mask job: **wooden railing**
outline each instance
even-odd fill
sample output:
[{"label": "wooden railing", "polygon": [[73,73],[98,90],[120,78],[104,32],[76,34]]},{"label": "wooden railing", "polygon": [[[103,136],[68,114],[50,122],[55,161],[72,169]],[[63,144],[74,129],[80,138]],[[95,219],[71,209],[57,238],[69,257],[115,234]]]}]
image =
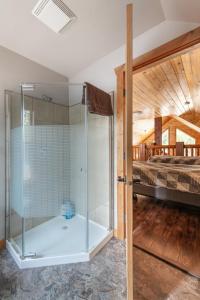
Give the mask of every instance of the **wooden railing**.
[{"label": "wooden railing", "polygon": [[196,156],[200,156],[200,146],[199,144],[187,145],[182,142],[177,142],[176,145],[148,145],[144,144],[136,145],[133,146],[133,160],[139,160],[144,161],[155,155],[161,155],[180,156],[184,156],[189,157]]},{"label": "wooden railing", "polygon": [[175,156],[176,154],[176,145],[164,145],[156,146],[158,145],[154,145],[146,148],[148,149],[146,150],[149,150],[149,157],[156,155],[170,155]]},{"label": "wooden railing", "polygon": [[195,156],[200,156],[200,145],[184,145],[184,156],[192,156],[190,157]]},{"label": "wooden railing", "polygon": [[140,151],[141,153],[140,147],[141,149],[140,145],[136,145],[134,146],[133,147],[133,160],[140,160],[140,156],[141,154]]}]

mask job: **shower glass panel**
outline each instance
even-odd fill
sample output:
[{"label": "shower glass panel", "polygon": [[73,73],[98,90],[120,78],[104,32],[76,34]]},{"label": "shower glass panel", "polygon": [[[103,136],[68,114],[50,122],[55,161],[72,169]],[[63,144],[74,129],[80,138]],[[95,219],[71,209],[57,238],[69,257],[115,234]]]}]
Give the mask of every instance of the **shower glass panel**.
[{"label": "shower glass panel", "polygon": [[82,104],[83,90],[83,85],[63,84],[46,84],[29,83],[21,85],[20,91],[6,92],[6,105],[7,177],[7,246],[20,268],[86,261],[112,237],[112,214],[113,210],[112,191],[112,118],[89,114],[87,105]]},{"label": "shower glass panel", "polygon": [[11,243],[16,252],[20,255],[22,254],[22,249],[23,247],[22,240],[18,243],[16,243],[16,237],[22,235],[22,222],[23,218],[20,210],[21,204],[23,197],[23,187],[22,150],[23,145],[22,140],[22,112],[21,108],[22,102],[20,91],[19,89],[16,93],[10,91],[6,91],[5,95],[6,121],[6,147],[7,151],[6,170],[6,182],[7,212],[6,216],[7,232],[7,237]]},{"label": "shower glass panel", "polygon": [[112,180],[112,117],[102,116],[88,113],[88,184],[88,217],[92,225],[93,224],[98,224],[97,231],[91,226],[89,226],[89,243],[90,247],[94,247],[96,243],[97,243],[107,236],[108,232],[112,229],[112,214],[113,210],[112,203],[112,187],[113,189]]}]

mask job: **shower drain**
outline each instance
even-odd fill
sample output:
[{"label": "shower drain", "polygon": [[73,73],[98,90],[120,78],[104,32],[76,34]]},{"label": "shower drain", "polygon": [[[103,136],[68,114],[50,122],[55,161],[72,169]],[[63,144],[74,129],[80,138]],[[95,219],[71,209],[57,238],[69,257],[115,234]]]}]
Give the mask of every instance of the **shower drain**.
[{"label": "shower drain", "polygon": [[62,229],[64,230],[68,229],[68,226],[63,226]]}]

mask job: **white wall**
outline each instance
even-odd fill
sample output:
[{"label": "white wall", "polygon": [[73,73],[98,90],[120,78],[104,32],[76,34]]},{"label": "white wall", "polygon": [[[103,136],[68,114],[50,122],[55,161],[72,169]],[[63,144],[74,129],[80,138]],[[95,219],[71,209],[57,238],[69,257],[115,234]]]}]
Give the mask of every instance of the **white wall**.
[{"label": "white wall", "polygon": [[[116,84],[116,79],[114,69],[118,66],[124,63],[125,59],[125,48],[126,47],[122,46],[94,63],[74,76],[70,78],[70,81],[79,83],[87,81],[103,89],[108,92],[115,90]],[[199,26],[199,24],[178,22],[170,21],[165,21],[147,31],[141,35],[134,39],[133,43],[134,51],[134,56],[135,58],[175,38],[186,32],[191,30]]]},{"label": "white wall", "polygon": [[0,240],[4,238],[5,228],[5,170],[5,126],[4,103],[4,89],[16,90],[21,82],[63,82],[67,81],[67,78],[56,73],[21,56],[2,47],[0,47]]}]

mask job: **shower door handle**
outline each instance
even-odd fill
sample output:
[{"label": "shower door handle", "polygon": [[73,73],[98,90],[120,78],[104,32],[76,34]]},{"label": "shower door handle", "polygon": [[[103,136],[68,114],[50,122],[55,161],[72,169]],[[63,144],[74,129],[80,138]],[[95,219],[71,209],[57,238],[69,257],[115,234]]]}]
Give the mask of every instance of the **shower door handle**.
[{"label": "shower door handle", "polygon": [[118,176],[117,181],[119,182],[126,183],[126,177],[124,177]]},{"label": "shower door handle", "polygon": [[128,185],[132,185],[134,183],[131,181],[127,181],[127,179],[125,175],[124,177],[118,176],[117,180],[119,183],[121,183],[119,182],[124,183]]}]

